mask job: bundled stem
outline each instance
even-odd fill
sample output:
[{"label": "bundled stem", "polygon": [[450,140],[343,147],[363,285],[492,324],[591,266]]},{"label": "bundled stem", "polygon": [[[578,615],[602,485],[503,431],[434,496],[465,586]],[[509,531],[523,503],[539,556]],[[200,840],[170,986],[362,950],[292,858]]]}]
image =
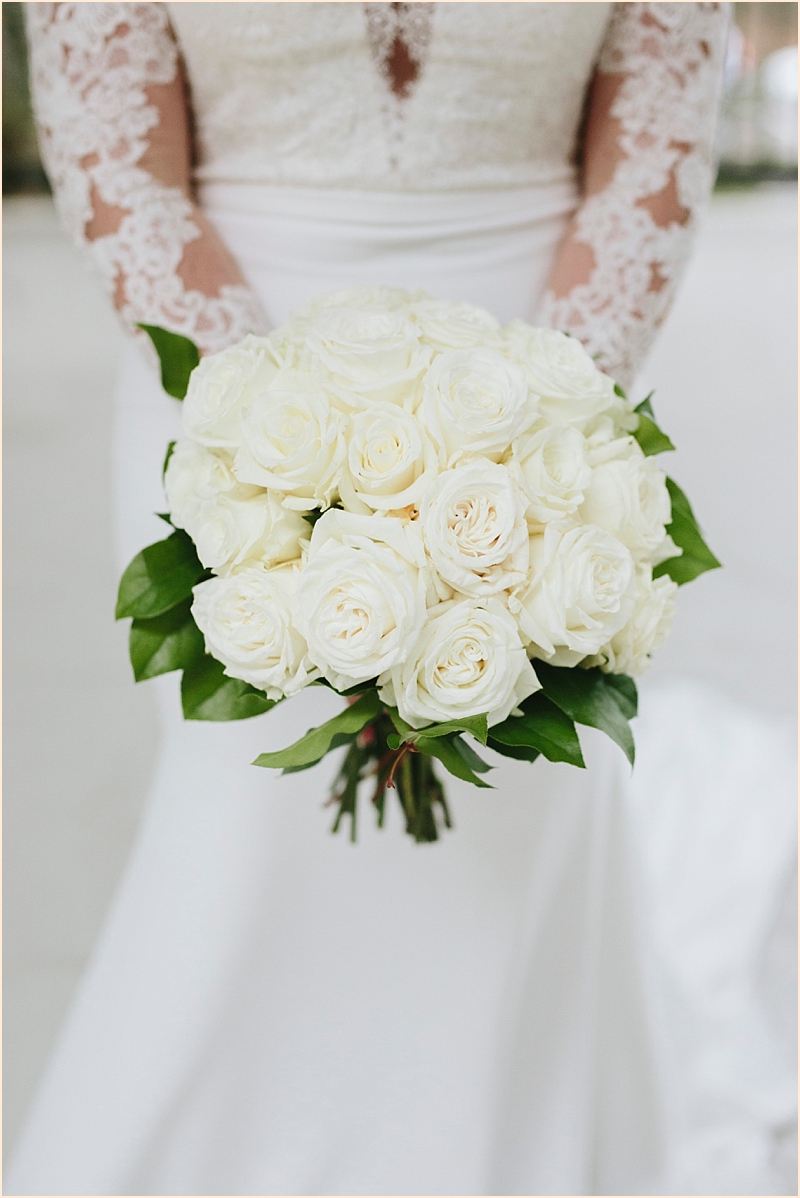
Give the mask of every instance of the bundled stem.
[{"label": "bundled stem", "polygon": [[[331,801],[339,804],[332,831],[337,832],[345,815],[351,819],[350,838],[354,843],[357,836],[357,807],[359,786],[362,781],[373,780],[371,802],[376,811],[378,828],[384,826],[387,791],[394,790],[398,796],[406,822],[406,831],[418,843],[431,843],[439,838],[440,825],[451,829],[452,823],[443,787],[434,770],[433,760],[408,743],[396,749],[391,748],[387,738],[396,732],[387,714],[382,712],[373,722],[366,726],[349,747],[333,786]],[[440,818],[437,823],[437,806]]]}]

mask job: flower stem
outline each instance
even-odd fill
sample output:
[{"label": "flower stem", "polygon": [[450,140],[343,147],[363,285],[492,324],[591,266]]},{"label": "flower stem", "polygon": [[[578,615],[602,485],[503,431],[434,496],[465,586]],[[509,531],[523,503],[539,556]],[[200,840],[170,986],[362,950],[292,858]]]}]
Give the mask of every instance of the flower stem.
[{"label": "flower stem", "polygon": [[[378,828],[384,826],[386,793],[389,788],[396,791],[405,819],[406,831],[418,843],[429,843],[439,839],[440,825],[451,829],[452,823],[442,784],[436,775],[432,758],[419,752],[413,744],[405,743],[395,750],[388,745],[388,737],[394,734],[394,727],[387,713],[383,712],[350,743],[333,786],[330,802],[338,804],[338,810],[331,831],[337,832],[345,815],[351,817],[350,840],[356,841],[358,788],[360,783],[370,777],[375,780],[371,800],[376,810]],[[441,825],[436,813],[437,806],[440,814]]]}]

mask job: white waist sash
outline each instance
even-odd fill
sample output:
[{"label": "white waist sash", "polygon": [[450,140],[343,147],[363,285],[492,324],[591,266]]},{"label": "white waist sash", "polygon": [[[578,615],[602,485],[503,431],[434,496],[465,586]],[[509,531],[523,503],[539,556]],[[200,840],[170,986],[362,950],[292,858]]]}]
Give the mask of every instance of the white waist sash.
[{"label": "white waist sash", "polygon": [[310,297],[353,284],[391,285],[414,289],[421,287],[440,298],[471,301],[489,308],[502,320],[534,316],[559,243],[578,201],[575,185],[564,183],[522,188],[456,192],[396,193],[218,183],[201,187],[201,204],[261,296],[271,320],[279,324],[299,304]]}]

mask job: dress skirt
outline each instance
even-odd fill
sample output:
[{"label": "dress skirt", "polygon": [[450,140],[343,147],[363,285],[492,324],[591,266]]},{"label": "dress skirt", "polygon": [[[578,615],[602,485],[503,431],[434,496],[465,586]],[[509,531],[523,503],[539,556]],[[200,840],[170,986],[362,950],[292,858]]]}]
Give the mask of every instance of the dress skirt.
[{"label": "dress skirt", "polygon": [[[581,728],[588,769],[498,759],[490,791],[446,779],[455,828],[434,845],[416,845],[405,836],[396,803],[380,832],[362,799],[357,844],[329,833],[333,812],[324,805],[336,760],[287,778],[249,765],[258,753],[284,746],[340,708],[340,698],[315,687],[264,716],[232,724],[183,722],[176,674],[151,682],[161,710],[162,743],[154,786],[126,872],[57,1046],[6,1181],[6,1194],[266,1195],[769,1193],[775,1134],[791,1115],[793,1090],[754,996],[759,954],[791,869],[791,768],[772,728],[693,682],[643,690],[634,774],[620,750],[600,734]],[[570,187],[401,195],[214,184],[203,191],[203,205],[277,325],[304,299],[356,283],[395,285],[486,306],[502,320],[533,317],[576,198]],[[120,376],[115,454],[120,566],[163,533],[160,470],[166,443],[179,435],[180,404],[163,394],[150,364],[131,346]]]}]

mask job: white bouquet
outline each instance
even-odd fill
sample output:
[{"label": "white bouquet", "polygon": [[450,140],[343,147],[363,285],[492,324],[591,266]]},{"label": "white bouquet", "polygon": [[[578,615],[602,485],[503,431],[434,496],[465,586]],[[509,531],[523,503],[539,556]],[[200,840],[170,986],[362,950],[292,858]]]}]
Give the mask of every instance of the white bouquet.
[{"label": "white bouquet", "polygon": [[340,714],[281,752],[261,755],[254,764],[292,771],[309,767],[334,748],[348,747],[333,793],[355,836],[357,793],[362,779],[373,778],[373,801],[382,824],[387,787],[397,789],[409,831],[419,842],[438,838],[437,812],[450,827],[448,808],[431,760],[479,787],[490,767],[463,736],[506,756],[584,764],[575,723],[598,726],[634,756],[629,720],[637,713],[634,681],[671,628],[676,586],[719,564],[704,543],[685,496],[651,458],[673,447],[655,423],[649,398],[635,407],[573,337],[517,321],[503,327],[484,309],[387,288],[353,288],[308,304],[268,337],[251,337],[201,361],[191,341],[144,325],[160,355],[164,387],[183,403],[184,439],[169,446],[163,477],[173,534],[139,553],[121,579],[117,617],[133,617],[130,648],[136,680],[181,668],[183,712],[190,719],[239,719],[262,713],[309,685],[327,685],[351,700]]}]

